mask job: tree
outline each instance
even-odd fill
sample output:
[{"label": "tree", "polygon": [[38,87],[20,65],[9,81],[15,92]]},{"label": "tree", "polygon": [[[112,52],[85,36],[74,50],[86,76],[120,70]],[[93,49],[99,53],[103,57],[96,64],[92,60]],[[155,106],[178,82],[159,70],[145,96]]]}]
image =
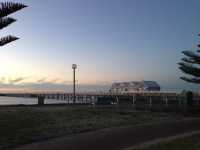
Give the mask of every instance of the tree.
[{"label": "tree", "polygon": [[[16,19],[10,17],[6,17],[9,15],[26,7],[28,6],[25,5],[20,3],[8,2],[1,2],[0,5],[0,30],[1,30],[11,24],[17,21],[16,20]],[[0,46],[3,46],[9,43],[18,39],[20,38],[10,35],[8,35],[8,36],[0,38]]]},{"label": "tree", "polygon": [[[179,69],[184,73],[190,76],[186,77],[180,77],[182,80],[193,83],[200,84],[200,57],[199,53],[200,55],[200,51],[199,48],[196,52],[190,51],[185,51],[181,52],[187,57],[181,58],[182,62],[179,63]],[[200,48],[200,44],[199,43],[197,47]],[[200,34],[199,35],[200,37]]]}]

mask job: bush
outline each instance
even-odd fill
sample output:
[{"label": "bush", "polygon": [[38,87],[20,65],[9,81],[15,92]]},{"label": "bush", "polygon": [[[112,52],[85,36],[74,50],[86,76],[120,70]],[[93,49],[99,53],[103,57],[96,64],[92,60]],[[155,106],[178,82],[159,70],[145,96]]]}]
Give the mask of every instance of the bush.
[{"label": "bush", "polygon": [[188,107],[192,107],[193,105],[193,93],[190,91],[189,90],[186,94],[187,100],[187,105]]}]

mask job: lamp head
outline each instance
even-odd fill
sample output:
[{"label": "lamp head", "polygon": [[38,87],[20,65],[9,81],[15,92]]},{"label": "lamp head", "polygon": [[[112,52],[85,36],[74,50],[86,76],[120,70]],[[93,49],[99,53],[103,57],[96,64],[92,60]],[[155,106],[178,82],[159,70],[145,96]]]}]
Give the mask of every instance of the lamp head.
[{"label": "lamp head", "polygon": [[76,64],[72,64],[72,69],[77,69],[77,65]]}]

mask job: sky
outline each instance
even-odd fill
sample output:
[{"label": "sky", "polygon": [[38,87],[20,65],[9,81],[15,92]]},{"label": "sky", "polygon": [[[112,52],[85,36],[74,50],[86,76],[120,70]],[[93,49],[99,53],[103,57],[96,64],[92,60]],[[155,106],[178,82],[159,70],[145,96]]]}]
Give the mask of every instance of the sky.
[{"label": "sky", "polygon": [[77,83],[80,87],[85,85],[86,89],[97,90],[103,87],[109,87],[113,82],[126,81],[154,80],[158,82],[163,89],[200,89],[200,86],[182,81],[178,78],[183,75],[179,69],[177,64],[183,56],[181,53],[184,50],[194,50],[200,39],[197,35],[200,33],[200,0],[61,0],[57,1],[53,0],[12,0],[15,2],[20,2],[29,6],[29,7],[11,15],[19,21],[0,31],[2,36],[10,34],[21,37],[19,40],[1,48],[0,55],[0,90],[11,89],[21,89],[25,90],[32,89],[46,90],[50,89],[55,90],[70,90],[73,77],[71,65],[75,62],[78,66],[76,71]]}]

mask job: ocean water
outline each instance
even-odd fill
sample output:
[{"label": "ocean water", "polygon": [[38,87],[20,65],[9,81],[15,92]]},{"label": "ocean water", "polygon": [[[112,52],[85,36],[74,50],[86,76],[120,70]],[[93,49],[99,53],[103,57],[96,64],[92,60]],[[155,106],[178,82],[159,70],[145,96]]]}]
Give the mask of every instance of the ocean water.
[{"label": "ocean water", "polygon": [[[21,105],[19,104],[24,105],[33,105],[38,103],[38,99],[36,98],[29,98],[13,97],[8,97],[0,96],[0,105]],[[65,103],[64,104],[68,102],[64,100],[47,99],[44,100],[45,104],[61,104]]]}]

